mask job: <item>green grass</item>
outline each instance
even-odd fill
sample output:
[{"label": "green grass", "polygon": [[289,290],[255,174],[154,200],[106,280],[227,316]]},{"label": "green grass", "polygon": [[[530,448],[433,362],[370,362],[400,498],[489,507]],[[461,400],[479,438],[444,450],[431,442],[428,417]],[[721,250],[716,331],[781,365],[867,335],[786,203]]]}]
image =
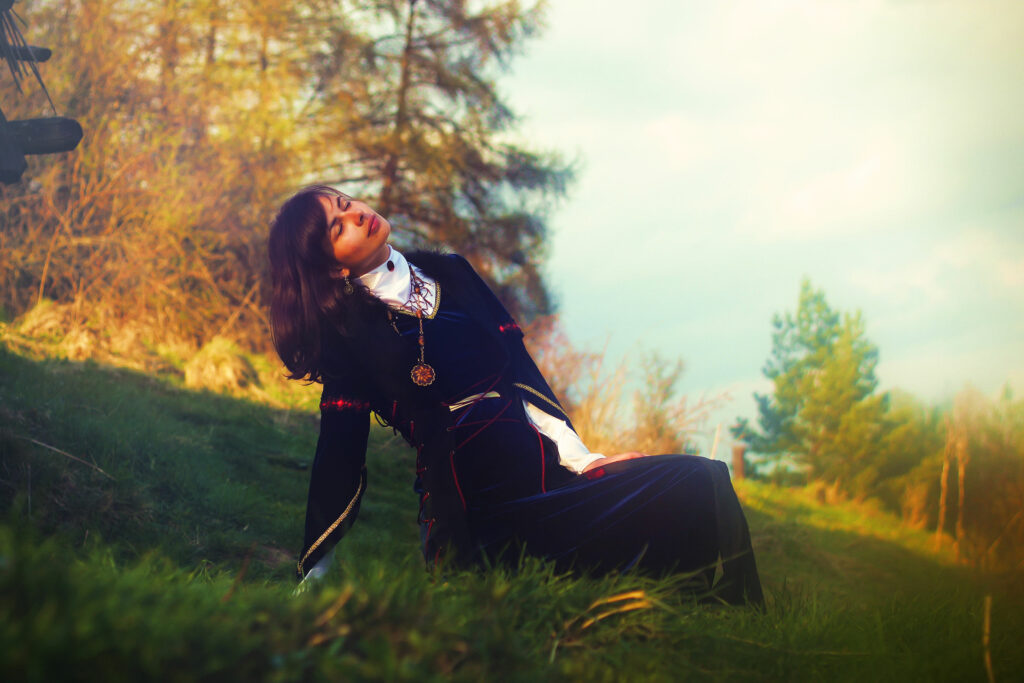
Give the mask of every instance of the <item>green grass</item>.
[{"label": "green grass", "polygon": [[[461,572],[438,576],[426,573],[418,554],[412,453],[383,428],[371,430],[369,485],[359,522],[339,547],[339,560],[321,585],[295,596],[294,563],[301,537],[308,470],[316,440],[316,417],[308,408],[288,410],[184,389],[176,383],[121,369],[57,360],[32,360],[0,349],[0,677],[6,680],[608,680],[985,680],[982,631],[984,597],[992,595],[991,653],[996,680],[1013,679],[1024,669],[1024,600],[1019,582],[975,573],[954,564],[948,551],[936,550],[930,535],[901,528],[895,519],[863,505],[821,505],[810,492],[742,482],[738,487],[750,520],[769,605],[765,611],[699,605],[678,590],[679,579],[630,575],[595,578],[555,575],[546,564],[528,560],[519,571]],[[636,597],[593,605],[631,591],[644,591]]]}]

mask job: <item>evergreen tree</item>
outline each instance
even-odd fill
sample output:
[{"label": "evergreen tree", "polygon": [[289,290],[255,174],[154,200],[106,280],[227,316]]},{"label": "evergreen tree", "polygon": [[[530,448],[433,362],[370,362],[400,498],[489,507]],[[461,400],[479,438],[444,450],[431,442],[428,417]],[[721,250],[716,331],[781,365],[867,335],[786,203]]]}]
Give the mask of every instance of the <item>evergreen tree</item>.
[{"label": "evergreen tree", "polygon": [[[550,311],[551,305],[540,274],[546,234],[545,214],[552,202],[563,194],[572,171],[554,155],[536,152],[510,142],[506,136],[517,119],[498,92],[495,80],[539,23],[539,7],[523,9],[517,1],[467,3],[462,0],[379,0],[337,16],[319,57],[317,89],[325,140],[336,139],[322,161],[340,172],[336,180],[351,192],[363,194],[394,224],[400,248],[440,242],[466,256],[512,310],[528,319]],[[337,111],[337,102],[351,105]]]},{"label": "evergreen tree", "polygon": [[907,392],[896,390],[890,393],[889,409],[886,415],[885,435],[873,456],[873,466],[860,473],[857,484],[861,490],[869,491],[889,509],[902,515],[904,522],[913,527],[921,528],[935,521],[937,512],[941,469],[944,456],[944,442],[946,434],[942,411],[937,407],[924,404]]},{"label": "evergreen tree", "polygon": [[749,444],[751,451],[777,462],[786,457],[804,467],[809,477],[836,482],[849,492],[859,493],[857,482],[865,469],[873,466],[872,457],[885,429],[886,396],[875,394],[878,351],[864,336],[864,325],[859,313],[841,315],[830,308],[822,291],[814,289],[809,281],[802,282],[796,315],[773,316],[773,350],[762,372],[774,383],[774,394],[768,395],[754,394],[758,405],[760,430],[756,430],[742,417],[732,433]]},{"label": "evergreen tree", "polygon": [[[31,158],[21,184],[0,186],[0,222],[4,239],[0,267],[0,307],[17,316],[45,298],[72,305],[76,323],[100,330],[132,320],[200,343],[217,334],[235,334],[257,344],[268,338],[263,314],[266,224],[281,200],[304,183],[328,181],[366,198],[392,220],[404,248],[439,242],[465,254],[523,321],[551,307],[539,270],[544,256],[545,212],[563,191],[571,173],[557,158],[507,142],[516,118],[497,92],[496,79],[539,24],[539,10],[508,1],[402,0],[103,0],[36,0],[30,9],[34,43],[59,47],[61,56],[40,67],[61,114],[78,119],[88,134],[74,153]],[[23,97],[9,78],[0,78],[0,95],[9,119],[41,116],[41,95],[29,82]]]}]

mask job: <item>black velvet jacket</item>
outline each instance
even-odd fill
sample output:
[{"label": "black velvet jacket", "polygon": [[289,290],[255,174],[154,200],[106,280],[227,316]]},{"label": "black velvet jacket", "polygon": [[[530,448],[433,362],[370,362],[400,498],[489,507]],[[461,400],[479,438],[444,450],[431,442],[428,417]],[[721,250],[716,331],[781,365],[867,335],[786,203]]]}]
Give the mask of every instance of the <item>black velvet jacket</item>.
[{"label": "black velvet jacket", "polygon": [[[355,521],[367,482],[365,461],[371,411],[402,434],[418,450],[417,471],[428,502],[421,514],[432,522],[431,541],[437,549],[447,545],[469,547],[465,504],[455,492],[457,486],[448,456],[455,446],[447,429],[452,416],[445,402],[465,397],[445,397],[430,388],[418,387],[410,380],[409,371],[416,359],[415,349],[397,336],[389,323],[385,306],[368,302],[355,307],[345,321],[345,336],[331,329],[323,334],[323,387],[320,435],[311,474],[303,547],[297,567],[302,576],[335,545]],[[438,282],[441,297],[450,297],[494,340],[504,357],[490,360],[490,374],[495,366],[500,369],[492,387],[503,396],[524,399],[553,416],[570,421],[524,346],[522,331],[501,303],[465,259],[457,255],[419,252],[407,255],[407,259]],[[558,465],[556,447],[545,448],[545,468],[550,468],[549,482],[564,481],[571,473]],[[510,407],[526,420],[520,399]],[[428,355],[446,352],[428,346]]]}]

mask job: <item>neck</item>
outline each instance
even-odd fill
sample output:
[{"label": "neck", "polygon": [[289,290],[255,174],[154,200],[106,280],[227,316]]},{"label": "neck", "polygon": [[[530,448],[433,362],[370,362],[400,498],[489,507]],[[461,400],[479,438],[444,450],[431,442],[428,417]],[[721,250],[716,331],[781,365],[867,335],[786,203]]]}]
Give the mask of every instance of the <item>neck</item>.
[{"label": "neck", "polygon": [[391,246],[386,242],[379,250],[372,255],[363,263],[356,267],[350,269],[350,277],[358,277],[373,270],[383,264],[389,259],[391,252]]}]

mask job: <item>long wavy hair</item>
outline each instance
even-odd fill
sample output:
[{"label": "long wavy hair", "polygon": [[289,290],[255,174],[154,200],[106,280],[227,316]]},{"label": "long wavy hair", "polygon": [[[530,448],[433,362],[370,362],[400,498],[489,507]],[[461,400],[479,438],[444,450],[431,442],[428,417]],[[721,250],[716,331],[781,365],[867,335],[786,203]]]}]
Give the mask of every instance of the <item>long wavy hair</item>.
[{"label": "long wavy hair", "polygon": [[303,189],[287,200],[281,207],[271,226],[268,244],[272,283],[270,314],[272,337],[276,351],[290,373],[288,378],[321,381],[322,336],[328,324],[345,334],[345,310],[359,298],[365,296],[363,287],[357,285],[353,293],[346,295],[337,274],[338,264],[328,250],[327,220],[318,196],[349,196],[327,186],[315,185]]}]

